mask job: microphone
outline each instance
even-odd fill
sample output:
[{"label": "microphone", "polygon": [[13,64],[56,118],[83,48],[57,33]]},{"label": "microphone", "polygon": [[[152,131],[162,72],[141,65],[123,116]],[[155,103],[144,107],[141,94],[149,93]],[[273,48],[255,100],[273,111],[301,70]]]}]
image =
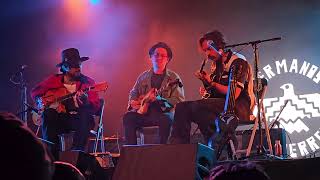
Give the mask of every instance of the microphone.
[{"label": "microphone", "polygon": [[36,108],[31,105],[27,104],[29,103],[24,103],[24,105],[26,105],[28,109],[29,110],[30,110],[38,114],[40,113],[40,110]]},{"label": "microphone", "polygon": [[218,51],[218,47],[217,46],[212,40],[207,40],[207,43],[208,47],[216,51]]},{"label": "microphone", "polygon": [[[22,72],[29,66],[25,65],[21,65],[23,66],[20,66],[19,70],[17,71],[11,75],[10,80],[13,84],[18,85],[24,85],[25,83],[22,76],[23,76],[23,73]],[[20,77],[20,81],[19,79],[20,82],[16,81],[18,80],[18,77]]]},{"label": "microphone", "polygon": [[22,72],[29,66],[25,65],[22,65],[19,69],[15,74],[17,74]]},{"label": "microphone", "polygon": [[22,65],[20,68],[19,72],[21,72],[25,70],[28,66],[26,65]]}]

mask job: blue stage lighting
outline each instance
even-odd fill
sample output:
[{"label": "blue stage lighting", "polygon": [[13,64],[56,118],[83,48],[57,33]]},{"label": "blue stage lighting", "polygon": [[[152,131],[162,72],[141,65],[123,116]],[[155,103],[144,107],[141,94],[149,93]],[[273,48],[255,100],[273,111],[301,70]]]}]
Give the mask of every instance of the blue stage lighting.
[{"label": "blue stage lighting", "polygon": [[100,0],[90,0],[90,2],[91,4],[96,5],[100,3],[102,1]]}]

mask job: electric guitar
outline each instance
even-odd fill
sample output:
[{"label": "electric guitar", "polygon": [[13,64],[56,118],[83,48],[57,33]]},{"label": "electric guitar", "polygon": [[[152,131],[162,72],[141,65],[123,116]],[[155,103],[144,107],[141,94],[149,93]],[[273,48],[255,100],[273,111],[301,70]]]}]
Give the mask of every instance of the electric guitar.
[{"label": "electric guitar", "polygon": [[[224,134],[227,133],[233,133],[237,127],[238,125],[239,119],[236,115],[234,109],[235,111],[235,104],[236,102],[235,95],[237,84],[237,80],[235,74],[234,76],[236,66],[232,66],[230,70],[229,75],[228,91],[226,97],[225,105],[224,108],[224,112],[221,113],[215,121],[219,122],[217,128],[216,126],[216,131]],[[241,73],[239,69],[237,73]]]},{"label": "electric guitar", "polygon": [[[35,124],[38,125],[41,121],[41,116],[43,112],[46,108],[52,108],[56,109],[56,111],[60,113],[62,112],[66,112],[65,106],[62,103],[62,102],[74,97],[77,93],[78,91],[72,93],[68,92],[66,88],[56,88],[58,89],[53,89],[46,92],[43,96],[36,98],[36,104],[38,111],[38,113],[33,113],[33,117],[32,118]],[[98,83],[92,86],[88,87],[84,89],[81,89],[82,93],[86,93],[90,91],[96,92],[105,91],[107,90],[108,86],[107,82],[101,82],[103,83]]]},{"label": "electric guitar", "polygon": [[219,152],[223,147],[225,145],[226,141],[230,140],[230,139],[234,141],[233,143],[237,143],[235,135],[235,131],[238,125],[239,121],[239,119],[235,113],[234,108],[235,110],[235,102],[236,104],[235,94],[237,85],[237,81],[235,73],[240,74],[241,72],[241,67],[237,68],[236,66],[232,66],[229,73],[228,88],[224,109],[224,110],[214,121],[214,126],[212,123],[209,127],[209,131],[213,133],[212,137],[209,140],[209,141],[208,145],[212,147],[214,142],[218,144],[218,149],[217,153],[218,153],[217,157],[219,156],[221,152]]}]

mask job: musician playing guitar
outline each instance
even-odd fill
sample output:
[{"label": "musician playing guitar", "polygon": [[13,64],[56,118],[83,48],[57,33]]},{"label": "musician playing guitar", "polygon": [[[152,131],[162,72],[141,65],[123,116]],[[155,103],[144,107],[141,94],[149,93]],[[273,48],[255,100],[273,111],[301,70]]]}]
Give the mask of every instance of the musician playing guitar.
[{"label": "musician playing guitar", "polygon": [[[62,62],[57,65],[62,73],[49,76],[46,80],[42,81],[33,88],[31,94],[32,98],[36,101],[39,109],[43,110],[42,117],[43,118],[42,125],[42,134],[44,139],[54,143],[54,145],[50,145],[49,147],[56,160],[58,160],[59,150],[59,143],[58,134],[67,133],[71,131],[75,131],[73,142],[73,149],[80,150],[84,150],[89,135],[89,131],[93,124],[94,123],[92,115],[97,112],[100,106],[97,92],[88,90],[89,87],[95,85],[94,80],[82,74],[81,71],[82,62],[88,60],[88,57],[80,57],[78,49],[73,48],[62,50]],[[71,93],[71,97],[67,95]]]},{"label": "musician playing guitar", "polygon": [[172,57],[172,52],[169,46],[163,42],[159,42],[151,47],[149,51],[149,55],[152,66],[149,70],[142,73],[137,79],[135,84],[129,94],[128,111],[123,117],[123,121],[125,132],[126,144],[137,144],[136,130],[142,127],[149,126],[159,126],[160,143],[165,144],[170,133],[171,123],[172,125],[174,105],[184,100],[184,89],[183,91],[181,80],[178,74],[168,69],[167,66]]},{"label": "musician playing guitar", "polygon": [[217,127],[211,127],[212,123],[214,124],[215,120],[224,110],[225,101],[228,90],[229,68],[235,65],[240,73],[236,73],[237,84],[232,94],[235,101],[235,115],[241,120],[249,120],[251,102],[249,94],[249,90],[253,93],[251,88],[247,88],[252,86],[252,80],[249,65],[243,56],[230,50],[224,50],[225,44],[224,38],[221,32],[215,30],[204,35],[199,40],[199,45],[203,52],[209,60],[215,63],[214,71],[210,74],[202,70],[195,73],[196,77],[202,81],[206,90],[211,93],[209,97],[194,101],[187,101],[177,104],[171,136],[168,141],[173,144],[188,143],[190,142],[190,136],[191,122],[194,122],[199,125],[199,129],[204,136],[206,142],[207,142]]}]

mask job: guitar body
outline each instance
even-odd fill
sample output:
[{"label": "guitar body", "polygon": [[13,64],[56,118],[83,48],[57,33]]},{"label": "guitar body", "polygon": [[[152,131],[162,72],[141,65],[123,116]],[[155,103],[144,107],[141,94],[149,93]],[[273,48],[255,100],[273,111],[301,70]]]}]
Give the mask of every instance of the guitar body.
[{"label": "guitar body", "polygon": [[[62,113],[66,112],[66,108],[63,104],[62,102],[66,100],[74,97],[77,92],[71,93],[65,88],[61,87],[62,88],[52,89],[48,91],[41,97],[37,98],[35,103],[36,103],[38,111],[38,113],[33,112],[32,117],[34,124],[39,126],[41,123],[41,118],[43,111],[47,108],[51,108],[55,109],[58,113]],[[100,83],[99,83],[84,89],[82,89],[82,92],[85,93],[89,91],[98,92],[107,90],[108,86],[107,82],[102,82]]]},{"label": "guitar body", "polygon": [[[235,94],[237,86],[237,74],[241,74],[241,65],[238,69],[236,66],[231,66],[229,73],[228,88],[225,101],[224,112],[222,113],[215,119],[214,124],[209,127],[209,130],[213,133],[212,137],[208,140],[208,145],[212,147],[214,146],[217,150],[217,158],[218,160],[225,145],[228,145],[228,156],[232,159],[236,158],[236,153],[235,149],[236,149],[238,144],[235,133],[237,127],[239,122],[239,118],[235,114],[235,110],[234,112],[236,101]],[[214,127],[216,129],[211,129]]]},{"label": "guitar body", "polygon": [[239,118],[234,114],[230,113],[228,114],[224,113],[226,114],[222,114],[217,117],[216,118],[213,122],[211,122],[208,129],[211,134],[214,134],[212,138],[216,141],[221,141],[224,139],[228,138],[228,136],[234,134],[239,122]]},{"label": "guitar body", "polygon": [[166,85],[166,86],[161,87],[159,90],[152,89],[144,95],[140,95],[138,99],[133,101],[135,102],[134,103],[130,103],[127,108],[129,112],[130,111],[136,111],[141,114],[145,114],[148,113],[148,109],[150,104],[149,100],[151,95],[155,95],[156,96],[156,100],[153,102],[150,103],[158,103],[160,108],[161,112],[169,112],[173,107],[173,105],[168,102],[168,100],[161,97],[162,93],[168,90],[168,88],[172,88],[175,85],[181,87],[183,86],[179,79],[176,79],[176,80],[168,82]]},{"label": "guitar body", "polygon": [[238,142],[235,133],[235,131],[238,125],[239,121],[239,119],[235,114],[231,113],[224,113],[226,114],[222,114],[215,119],[214,122],[214,126],[212,123],[209,127],[209,131],[211,131],[211,136],[208,140],[208,146],[213,148],[216,149],[216,157],[219,159],[223,149],[224,149],[225,145],[229,144],[227,147],[228,154],[232,159],[232,148],[230,144],[229,143],[231,139],[232,141],[234,150],[235,148],[236,150],[238,146]]},{"label": "guitar body", "polygon": [[65,106],[60,102],[58,102],[60,98],[61,98],[71,93],[69,92],[68,92],[66,88],[57,88],[59,89],[55,89],[47,91],[44,96],[40,97],[40,101],[42,102],[43,106],[43,107],[47,108],[54,104],[54,109],[56,109],[58,113],[65,112],[66,112]]},{"label": "guitar body", "polygon": [[43,96],[36,99],[37,110],[38,108],[39,110],[39,112],[38,113],[34,112],[32,112],[32,119],[34,124],[38,126],[42,125],[41,124],[41,120],[43,111],[47,108],[51,108],[55,109],[58,113],[62,113],[66,112],[66,107],[60,102],[58,102],[58,99],[69,94],[69,93],[66,88],[61,87],[63,88],[54,89],[47,91]]},{"label": "guitar body", "polygon": [[161,112],[166,113],[164,112],[168,112],[174,107],[165,99],[156,99],[156,101],[150,103],[146,103],[146,100],[148,95],[141,95],[136,101],[135,99],[136,103],[134,104],[132,104],[128,106],[128,110],[131,111],[137,111],[139,113],[145,114],[149,113],[149,106],[154,103],[160,104],[159,105],[159,109],[160,107]]},{"label": "guitar body", "polygon": [[220,128],[220,131],[216,130],[219,132],[222,132],[222,134],[229,133],[234,133],[238,125],[239,121],[239,119],[235,114],[231,113],[226,113],[219,116],[216,121],[218,121],[219,126],[216,128]]}]

